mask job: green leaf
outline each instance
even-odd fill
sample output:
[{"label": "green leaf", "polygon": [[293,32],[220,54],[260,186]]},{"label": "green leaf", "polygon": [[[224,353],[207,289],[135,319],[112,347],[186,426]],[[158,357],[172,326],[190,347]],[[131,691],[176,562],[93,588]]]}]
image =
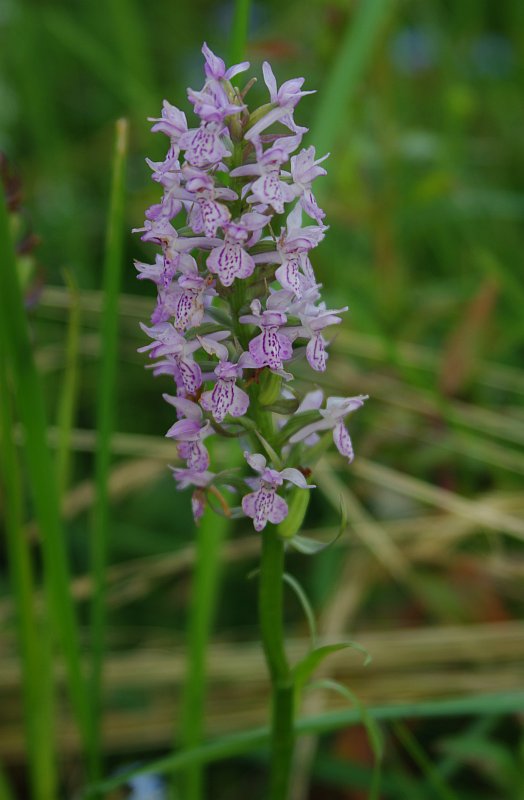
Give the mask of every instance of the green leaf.
[{"label": "green leaf", "polygon": [[255,428],[255,433],[265,450],[267,455],[274,465],[277,470],[282,469],[282,463],[280,458],[276,452],[266,439]]},{"label": "green leaf", "polygon": [[287,442],[289,438],[306,426],[314,422],[320,421],[322,418],[318,411],[307,411],[294,415],[281,429],[276,438],[276,444],[280,447]]},{"label": "green leaf", "polygon": [[222,436],[226,438],[237,438],[243,435],[243,429],[239,428],[236,430],[231,430],[227,429],[222,425],[214,420],[211,420],[211,425],[215,432]]},{"label": "green leaf", "polygon": [[290,544],[297,550],[302,553],[308,555],[313,555],[323,551],[332,546],[340,537],[347,527],[347,511],[342,497],[340,497],[340,508],[341,518],[338,531],[334,538],[328,542],[321,542],[311,538],[298,535],[293,536],[290,540]]},{"label": "green leaf", "polygon": [[240,475],[240,468],[232,468],[227,470],[224,470],[216,474],[212,484],[219,486],[232,487],[240,490],[241,491],[245,491],[246,485],[244,478]]},{"label": "green leaf", "polygon": [[43,386],[35,364],[27,315],[18,279],[14,247],[10,235],[9,218],[3,190],[0,185],[0,296],[2,300],[2,312],[0,316],[0,336],[7,345],[4,349],[19,413],[25,436],[25,457],[36,519],[40,528],[44,566],[45,593],[51,618],[52,631],[59,639],[65,661],[68,690],[84,746],[88,752],[92,747],[90,727],[90,703],[84,679],[76,614],[71,595],[68,558],[60,513],[55,467],[47,442],[47,419]]},{"label": "green leaf", "polygon": [[[194,748],[175,752],[137,768],[116,775],[86,789],[84,797],[93,797],[102,792],[106,792],[123,785],[131,778],[140,775],[173,773],[193,764],[208,764],[253,751],[267,744],[269,737],[269,728],[263,727],[223,736]],[[373,719],[386,721],[407,718],[434,718],[460,716],[475,714],[510,714],[524,710],[524,691],[511,692],[433,700],[418,703],[393,704],[366,709]],[[344,709],[298,719],[295,723],[296,735],[329,733],[361,722],[360,712],[356,709]]]},{"label": "green leaf", "polygon": [[194,338],[198,333],[198,336],[206,336],[215,333],[220,332],[224,330],[224,323],[204,323],[196,328],[194,327],[187,330],[185,334],[188,340]]},{"label": "green leaf", "polygon": [[366,708],[361,702],[356,694],[346,686],[337,681],[330,679],[323,679],[310,684],[307,689],[322,688],[329,689],[337,692],[347,699],[354,707],[358,709],[362,717],[362,722],[368,733],[373,752],[377,760],[383,759],[384,744],[382,734],[375,720],[371,717]]},{"label": "green leaf", "polygon": [[272,411],[279,414],[286,415],[294,414],[299,406],[299,401],[294,398],[290,399],[281,399],[276,402],[268,404],[264,406],[267,410]]},{"label": "green leaf", "polygon": [[58,437],[56,460],[57,480],[60,500],[62,498],[68,486],[70,476],[71,444],[72,429],[74,425],[74,421],[78,389],[78,368],[81,322],[81,306],[80,293],[72,275],[66,270],[64,277],[69,290],[70,306],[66,343],[66,353],[64,374],[59,403],[59,409],[57,421]]},{"label": "green leaf", "polygon": [[220,324],[220,330],[223,330],[225,328],[231,330],[233,327],[233,325],[231,317],[224,309],[212,306],[209,306],[206,310],[207,315],[213,318],[216,322]]},{"label": "green leaf", "polygon": [[380,771],[381,767],[380,763],[383,757],[384,747],[382,734],[376,720],[371,717],[365,706],[360,701],[355,693],[347,687],[339,682],[331,679],[323,679],[308,685],[306,689],[313,689],[317,688],[335,691],[347,699],[360,713],[362,723],[366,731],[375,760],[370,794],[368,800],[378,800],[378,793],[380,786]]},{"label": "green leaf", "polygon": [[272,404],[278,403],[281,394],[282,382],[282,377],[272,372],[267,367],[260,372],[259,380],[258,403],[266,409]]},{"label": "green leaf", "polygon": [[459,800],[458,796],[445,781],[438,772],[423,748],[404,722],[396,721],[392,726],[395,734],[411,758],[425,776],[428,784],[434,789],[434,794],[442,800]]},{"label": "green leaf", "polygon": [[0,764],[0,800],[15,800],[15,796],[12,790],[4,771],[3,767]]},{"label": "green leaf", "polygon": [[256,431],[257,426],[255,422],[248,417],[244,416],[244,417],[235,418],[235,422],[230,424],[236,424],[240,426],[246,430],[250,432]]},{"label": "green leaf", "polygon": [[322,662],[326,657],[335,652],[349,648],[354,649],[362,653],[365,656],[364,667],[371,661],[371,656],[365,648],[357,643],[353,642],[342,642],[328,645],[325,645],[315,649],[309,653],[294,667],[292,671],[297,691],[299,692],[314,671]]},{"label": "green leaf", "polygon": [[91,570],[93,585],[90,622],[92,647],[91,674],[89,701],[94,754],[90,768],[96,775],[100,771],[101,749],[101,723],[103,664],[106,644],[106,570],[108,557],[110,517],[109,506],[109,480],[111,464],[111,445],[115,419],[118,366],[118,312],[123,258],[125,188],[125,172],[128,137],[128,120],[121,119],[116,122],[110,204],[107,222],[103,283],[103,308],[100,322],[103,347],[99,364],[96,403],[97,434],[95,460],[95,498],[91,523]]},{"label": "green leaf", "polygon": [[309,627],[312,644],[315,645],[317,638],[317,631],[314,613],[311,605],[304,590],[299,582],[294,577],[287,573],[283,573],[283,581],[292,588],[303,608]]}]

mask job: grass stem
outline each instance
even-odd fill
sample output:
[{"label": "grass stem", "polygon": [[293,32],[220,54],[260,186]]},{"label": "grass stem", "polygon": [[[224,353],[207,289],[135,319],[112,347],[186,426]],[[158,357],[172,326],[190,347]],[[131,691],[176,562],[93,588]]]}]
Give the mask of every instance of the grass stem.
[{"label": "grass stem", "polygon": [[95,464],[95,499],[92,518],[91,551],[91,566],[94,589],[91,610],[91,667],[90,700],[93,737],[93,748],[89,771],[92,779],[100,775],[102,755],[101,735],[102,717],[102,680],[106,625],[106,569],[108,554],[109,522],[109,476],[111,456],[111,439],[114,423],[116,377],[118,373],[117,350],[118,326],[118,302],[121,280],[125,183],[125,166],[127,151],[128,125],[126,120],[121,119],[116,122],[116,131],[110,205],[108,220],[103,282],[103,292],[104,302],[101,321],[101,339],[103,343],[97,386],[97,442]]}]

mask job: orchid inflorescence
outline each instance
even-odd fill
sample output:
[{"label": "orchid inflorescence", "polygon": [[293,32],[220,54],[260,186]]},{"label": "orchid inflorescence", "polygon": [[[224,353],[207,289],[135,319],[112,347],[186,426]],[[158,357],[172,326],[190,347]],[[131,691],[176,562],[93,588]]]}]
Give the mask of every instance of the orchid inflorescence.
[{"label": "orchid inflorescence", "polygon": [[[300,99],[311,92],[302,91],[303,78],[288,80],[279,89],[269,63],[263,63],[263,75],[271,100],[250,113],[244,100],[253,80],[241,92],[230,80],[250,67],[247,62],[228,68],[204,43],[205,82],[201,91],[188,90],[188,97],[201,124],[189,129],[184,113],[166,101],[151,130],[166,134],[171,142],[164,162],[147,161],[157,182],[164,188],[161,202],[148,208],[141,239],[161,247],[154,264],[136,263],[139,278],[154,281],[158,294],[150,325],[140,325],[152,342],[141,348],[153,359],[153,375],[170,375],[176,386],[176,395],[164,394],[164,399],[176,408],[177,420],[165,435],[175,440],[184,467],[171,468],[179,488],[193,487],[193,511],[197,522],[208,500],[219,498],[218,511],[251,517],[258,532],[268,523],[280,524],[289,513],[289,504],[278,492],[313,488],[306,479],[328,440],[320,432],[331,432],[337,449],[351,461],[354,453],[343,418],[361,406],[366,397],[330,397],[325,404],[321,389],[310,392],[300,399],[291,369],[303,356],[314,371],[326,370],[326,328],[340,323],[345,307],[329,311],[322,301],[308,253],[325,237],[324,213],[317,203],[311,188],[314,179],[326,173],[312,146],[298,150],[307,128],[297,126],[292,115]],[[243,437],[246,462],[259,476],[242,480],[234,469],[213,474],[205,439],[212,434]],[[244,491],[249,488],[236,509],[230,509],[218,487]],[[314,224],[302,225],[304,213]],[[172,224],[183,213],[178,229]],[[278,125],[282,132],[268,132]]]}]

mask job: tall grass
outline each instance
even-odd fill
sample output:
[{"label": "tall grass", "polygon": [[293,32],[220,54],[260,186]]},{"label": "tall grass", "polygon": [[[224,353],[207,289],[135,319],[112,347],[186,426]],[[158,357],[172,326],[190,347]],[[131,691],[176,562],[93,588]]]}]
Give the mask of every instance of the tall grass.
[{"label": "tall grass", "polygon": [[[19,282],[15,252],[9,229],[9,219],[3,191],[0,202],[0,239],[3,265],[0,271],[0,294],[3,300],[3,312],[1,316],[2,348],[5,355],[4,364],[9,373],[17,408],[24,431],[24,450],[36,517],[40,533],[45,575],[46,610],[49,615],[52,635],[59,642],[65,661],[69,694],[85,749],[88,753],[92,747],[89,717],[89,700],[86,692],[81,662],[77,622],[69,588],[69,574],[68,559],[61,521],[55,471],[47,441],[47,419],[42,385],[35,366],[26,311]],[[12,524],[19,524],[21,500],[14,499],[19,505],[12,510]],[[24,594],[24,603],[30,599]],[[34,647],[39,640],[35,636]],[[33,662],[29,669],[36,668]]]},{"label": "tall grass", "polygon": [[101,319],[101,341],[102,347],[97,384],[96,418],[97,436],[95,467],[95,501],[93,507],[91,537],[91,556],[93,587],[91,614],[91,676],[89,694],[92,717],[92,733],[94,740],[90,772],[92,779],[100,774],[103,748],[101,734],[103,711],[102,689],[103,663],[106,646],[106,569],[108,557],[110,529],[109,494],[109,479],[111,459],[111,440],[116,412],[116,395],[118,374],[118,345],[119,297],[123,262],[124,210],[126,193],[125,172],[128,141],[128,122],[122,118],[116,124],[110,203],[108,215],[103,280],[103,292],[104,302]]}]

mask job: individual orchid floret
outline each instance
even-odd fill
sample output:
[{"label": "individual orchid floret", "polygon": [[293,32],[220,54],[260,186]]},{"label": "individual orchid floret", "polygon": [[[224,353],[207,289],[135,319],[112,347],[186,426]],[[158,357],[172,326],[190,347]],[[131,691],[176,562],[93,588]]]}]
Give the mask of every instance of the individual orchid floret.
[{"label": "individual orchid floret", "polygon": [[190,130],[181,137],[179,141],[180,147],[185,150],[185,157],[188,163],[195,167],[202,168],[206,168],[214,166],[218,164],[225,158],[231,155],[231,153],[223,142],[222,137],[226,130],[222,121],[212,121],[208,122],[204,122],[199,128]]},{"label": "individual orchid floret", "polygon": [[224,202],[231,202],[237,200],[237,193],[228,188],[215,186],[212,176],[199,170],[186,166],[184,170],[186,181],[186,199],[192,200],[188,218],[188,222],[194,233],[202,233],[207,237],[214,237],[219,227],[223,226],[230,220],[231,212]]},{"label": "individual orchid floret", "polygon": [[152,132],[161,132],[170,137],[172,154],[178,156],[179,148],[178,143],[181,136],[188,131],[187,122],[185,114],[166,100],[164,100],[160,118],[148,118],[148,120],[156,123],[151,127]]},{"label": "individual orchid floret", "polygon": [[189,487],[205,488],[211,484],[215,477],[215,474],[209,471],[200,471],[188,468],[180,468],[169,466],[178,485],[178,488],[182,490]]},{"label": "individual orchid floret", "polygon": [[235,418],[244,416],[249,406],[249,395],[236,385],[236,381],[242,374],[242,369],[238,365],[228,361],[221,361],[214,370],[217,381],[213,389],[202,394],[200,398],[200,403],[203,408],[211,413],[216,422],[221,423],[228,414]]},{"label": "individual orchid floret", "polygon": [[196,91],[188,88],[188,98],[193,105],[195,113],[205,122],[222,122],[228,117],[239,113],[246,107],[241,104],[230,102],[227,94],[223,87],[217,81],[209,81],[202,91]]},{"label": "individual orchid floret", "polygon": [[180,162],[171,147],[164,161],[157,161],[147,158],[145,160],[152,172],[151,179],[162,185],[166,190],[170,190],[180,185],[181,179]]},{"label": "individual orchid floret", "polygon": [[150,280],[158,286],[167,286],[171,281],[177,269],[173,266],[171,270],[165,268],[167,265],[165,257],[161,254],[157,254],[155,258],[155,264],[150,264],[136,260],[134,261],[135,267],[139,273],[137,277],[140,280]]},{"label": "individual orchid floret", "polygon": [[200,406],[187,398],[163,394],[164,400],[175,407],[179,415],[184,415],[170,427],[166,434],[166,438],[173,438],[177,443],[180,457],[186,459],[188,469],[201,473],[207,470],[209,463],[209,454],[202,442],[211,432],[209,421],[205,421]]},{"label": "individual orchid floret", "polygon": [[205,510],[206,504],[205,489],[211,484],[215,477],[215,474],[209,471],[200,471],[189,468],[180,468],[170,467],[179,490],[182,490],[190,486],[195,487],[191,500],[192,512],[196,524],[198,524]]},{"label": "individual orchid floret", "polygon": [[301,472],[294,468],[289,468],[279,471],[266,467],[267,461],[264,455],[245,452],[244,455],[248,463],[256,472],[260,473],[260,478],[256,480],[256,491],[245,495],[242,500],[242,508],[245,514],[253,519],[254,528],[258,532],[264,529],[268,521],[274,524],[282,522],[288,514],[288,506],[285,500],[277,494],[277,490],[287,481],[303,489],[314,488],[314,485],[309,485]]},{"label": "individual orchid floret", "polygon": [[235,75],[246,70],[249,66],[248,61],[238,64],[226,70],[224,61],[213,53],[205,43],[202,49],[205,59],[205,65],[204,69],[206,77],[205,85],[201,91],[196,91],[188,88],[188,98],[193,105],[195,113],[204,121],[222,121],[227,117],[240,113],[245,107],[240,101],[232,102],[226,90],[230,79]]},{"label": "individual orchid floret", "polygon": [[177,443],[179,456],[186,460],[188,469],[201,473],[206,471],[210,463],[209,454],[206,448],[202,443],[204,439],[212,433],[209,421],[204,421],[202,411],[199,405],[186,398],[164,394],[163,398],[185,416],[173,424],[166,434],[166,438],[173,438]]},{"label": "individual orchid floret", "polygon": [[255,261],[245,248],[248,241],[254,242],[253,233],[259,233],[267,221],[264,216],[255,212],[251,212],[243,215],[239,220],[223,224],[224,240],[220,246],[212,250],[207,259],[206,264],[211,273],[217,274],[222,286],[230,286],[236,278],[248,278],[253,274],[255,267]]},{"label": "individual orchid floret", "polygon": [[271,125],[279,121],[295,133],[302,133],[308,130],[296,125],[293,119],[292,112],[301,98],[308,94],[314,93],[314,91],[300,91],[305,78],[297,78],[286,81],[278,90],[274,74],[268,62],[263,62],[263,74],[266,85],[269,90],[271,103],[275,106],[251,127],[244,137],[249,140],[259,136],[261,132]]},{"label": "individual orchid floret", "polygon": [[311,185],[314,179],[319,176],[327,174],[326,170],[318,165],[328,158],[328,154],[319,159],[315,160],[315,148],[310,146],[291,158],[291,175],[295,196],[299,197],[299,201],[305,212],[320,224],[325,216],[325,212],[319,207],[311,189]]},{"label": "individual orchid floret", "polygon": [[344,418],[349,414],[360,408],[368,397],[367,395],[360,395],[348,398],[338,397],[328,397],[325,410],[319,409],[322,420],[307,425],[289,439],[291,444],[306,440],[311,434],[326,430],[332,429],[334,443],[341,454],[347,457],[350,464],[355,456],[349,434],[343,423]]},{"label": "individual orchid floret", "polygon": [[198,247],[205,249],[209,249],[218,244],[220,240],[208,237],[196,237],[180,236],[178,232],[167,219],[161,218],[153,221],[146,219],[143,228],[133,228],[133,232],[144,233],[141,237],[142,241],[155,243],[161,246],[166,259],[174,269],[183,271],[193,257],[187,256],[191,250]]},{"label": "individual orchid floret", "polygon": [[202,347],[206,346],[210,348],[216,347],[219,341],[229,336],[229,331],[221,331],[194,339],[188,340],[170,323],[162,322],[150,327],[141,323],[142,330],[155,341],[138,349],[140,353],[149,351],[151,358],[166,356],[172,357],[178,368],[184,387],[188,394],[194,394],[202,384],[202,373],[199,365],[194,360],[193,353]]},{"label": "individual orchid floret", "polygon": [[301,135],[279,137],[271,147],[264,151],[259,139],[254,140],[256,159],[254,163],[239,167],[231,171],[232,177],[239,177],[249,175],[260,175],[251,185],[251,194],[246,198],[249,203],[259,203],[262,207],[270,206],[278,213],[283,213],[285,204],[292,201],[296,195],[296,191],[287,183],[281,179],[280,169],[283,164],[288,161],[290,154],[300,145]]},{"label": "individual orchid floret", "polygon": [[190,272],[181,275],[176,283],[166,288],[159,287],[156,307],[151,317],[152,323],[165,322],[172,318],[174,327],[181,332],[191,328],[196,328],[202,323],[206,308],[217,293],[214,288],[214,281],[209,277],[202,277],[195,268],[195,272]]},{"label": "individual orchid floret", "polygon": [[286,324],[288,318],[282,311],[266,309],[262,311],[260,301],[254,300],[251,305],[252,314],[240,316],[239,321],[245,324],[253,324],[258,326],[262,333],[249,342],[249,352],[258,368],[267,366],[273,369],[283,369],[283,362],[291,358],[293,354],[292,341],[286,334],[280,332],[280,328]]},{"label": "individual orchid floret", "polygon": [[242,62],[226,69],[224,61],[213,53],[205,42],[201,49],[205,59],[204,71],[207,79],[211,79],[217,81],[224,79],[229,80],[236,75],[247,70],[250,66],[249,62]]},{"label": "individual orchid floret", "polygon": [[323,329],[341,323],[342,319],[337,315],[348,310],[347,307],[333,310],[326,309],[324,302],[318,305],[308,302],[307,295],[301,308],[298,303],[289,310],[300,319],[301,323],[300,327],[293,327],[289,329],[293,336],[297,338],[305,338],[309,340],[306,349],[306,356],[309,364],[315,371],[325,371],[327,356],[326,347],[327,343],[322,334]]},{"label": "individual orchid floret", "polygon": [[275,263],[279,264],[274,276],[283,288],[292,292],[297,298],[301,298],[304,292],[315,283],[313,270],[307,253],[319,243],[324,237],[325,225],[302,227],[301,223],[302,209],[298,204],[288,216],[286,227],[281,230],[280,236],[276,243],[276,249],[255,256],[256,263]]}]

